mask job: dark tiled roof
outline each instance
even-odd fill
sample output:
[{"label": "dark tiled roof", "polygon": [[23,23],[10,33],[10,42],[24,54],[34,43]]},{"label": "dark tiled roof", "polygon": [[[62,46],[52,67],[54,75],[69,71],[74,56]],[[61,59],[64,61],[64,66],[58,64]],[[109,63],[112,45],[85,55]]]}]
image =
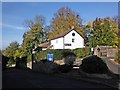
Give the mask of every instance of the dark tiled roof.
[{"label": "dark tiled roof", "polygon": [[77,31],[74,29],[70,30],[68,30],[63,32],[51,39],[52,40],[63,37],[73,30],[75,30],[79,35],[83,37],[83,35],[82,35]]},{"label": "dark tiled roof", "polygon": [[50,42],[45,42],[47,43],[43,43],[39,45],[39,47],[46,48],[49,46],[50,46]]}]

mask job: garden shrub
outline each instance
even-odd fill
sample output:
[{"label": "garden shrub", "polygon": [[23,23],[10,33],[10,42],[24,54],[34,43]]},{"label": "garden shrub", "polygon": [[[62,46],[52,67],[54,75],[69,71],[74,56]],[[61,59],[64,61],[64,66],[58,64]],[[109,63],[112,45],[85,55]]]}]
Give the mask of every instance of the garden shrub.
[{"label": "garden shrub", "polygon": [[63,55],[65,64],[69,65],[73,65],[74,62],[76,58],[76,56],[73,52],[67,51],[62,53],[64,54]]},{"label": "garden shrub", "polygon": [[2,70],[5,70],[6,69],[6,65],[7,65],[10,58],[3,55],[2,56]]},{"label": "garden shrub", "polygon": [[120,50],[116,53],[115,57],[115,61],[120,64]]},{"label": "garden shrub", "polygon": [[47,50],[46,50],[39,52],[34,55],[35,58],[34,59],[38,61],[44,59],[48,58],[47,57],[47,54],[54,54],[54,60],[62,60],[64,58],[63,53],[67,51],[72,51],[68,49],[58,49],[52,50],[54,49],[49,49]]},{"label": "garden shrub", "polygon": [[67,57],[68,55],[72,55],[77,56],[73,53],[75,52],[69,51],[64,51],[63,53],[63,57]]},{"label": "garden shrub", "polygon": [[82,60],[82,64],[80,66],[80,70],[83,69],[81,70],[87,73],[92,73],[90,74],[95,73],[99,73],[100,74],[107,73],[108,69],[108,68],[105,62],[100,58],[95,55],[93,56],[87,57]]},{"label": "garden shrub", "polygon": [[11,65],[16,63],[14,59],[14,57],[9,57],[9,60],[7,66],[11,66]]},{"label": "garden shrub", "polygon": [[60,65],[58,69],[59,71],[63,73],[67,73],[67,72],[71,71],[72,67],[71,65],[63,64],[65,65]]},{"label": "garden shrub", "polygon": [[17,57],[16,60],[16,68],[25,69],[27,68],[27,56],[21,58]]},{"label": "garden shrub", "polygon": [[[68,49],[60,49],[50,50],[52,49],[48,50],[42,51],[34,55],[34,59],[38,61],[39,60],[46,59],[47,58],[47,54],[53,54],[54,56],[54,60],[62,60],[64,57],[65,59],[66,64],[72,64],[75,60],[76,55],[70,50]],[[69,59],[68,61],[68,57],[70,57]]]},{"label": "garden shrub", "polygon": [[90,49],[91,48],[87,47],[85,48],[79,48],[74,50],[74,54],[75,53],[77,58],[83,58],[90,55],[91,54]]}]

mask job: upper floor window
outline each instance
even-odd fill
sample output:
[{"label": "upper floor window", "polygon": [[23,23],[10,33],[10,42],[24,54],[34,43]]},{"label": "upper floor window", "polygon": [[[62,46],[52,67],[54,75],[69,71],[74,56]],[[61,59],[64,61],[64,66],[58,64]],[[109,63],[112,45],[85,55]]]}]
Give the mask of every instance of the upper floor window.
[{"label": "upper floor window", "polygon": [[75,41],[75,39],[72,39],[73,44]]},{"label": "upper floor window", "polygon": [[75,33],[72,33],[72,36],[75,36]]}]

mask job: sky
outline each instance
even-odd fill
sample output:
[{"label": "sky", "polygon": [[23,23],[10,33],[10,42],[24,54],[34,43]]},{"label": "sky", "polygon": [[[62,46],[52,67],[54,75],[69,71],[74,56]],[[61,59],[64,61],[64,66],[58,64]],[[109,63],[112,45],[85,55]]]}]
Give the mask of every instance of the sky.
[{"label": "sky", "polygon": [[83,21],[82,24],[86,24],[89,21],[95,20],[97,18],[95,17],[104,18],[108,16],[111,17],[118,16],[118,3],[116,2],[2,2],[2,22],[0,22],[0,26],[2,26],[2,44],[0,41],[0,49],[5,49],[11,42],[16,41],[20,44],[21,44],[23,40],[22,36],[23,37],[24,32],[28,31],[27,30],[26,26],[25,28],[23,22],[27,19],[33,20],[36,15],[43,15],[46,19],[46,25],[49,25],[52,19],[53,17],[54,19],[54,15],[58,10],[59,8],[64,7],[68,7],[72,9],[72,10],[80,15]]}]

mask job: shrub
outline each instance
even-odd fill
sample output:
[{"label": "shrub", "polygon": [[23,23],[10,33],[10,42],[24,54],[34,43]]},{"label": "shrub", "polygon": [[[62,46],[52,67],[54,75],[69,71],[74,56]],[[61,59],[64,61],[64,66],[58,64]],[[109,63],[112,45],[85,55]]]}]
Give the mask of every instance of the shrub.
[{"label": "shrub", "polygon": [[115,61],[120,64],[120,51],[118,51],[115,56]]},{"label": "shrub", "polygon": [[77,56],[71,51],[64,51],[63,53],[63,57],[67,57],[68,55],[72,55]]},{"label": "shrub", "polygon": [[3,55],[2,56],[2,70],[5,70],[6,69],[6,65],[7,65],[10,58]]},{"label": "shrub", "polygon": [[90,55],[91,53],[90,52],[90,48],[88,47],[84,48],[79,48],[74,50],[74,54],[75,53],[77,58],[83,58]]},{"label": "shrub", "polygon": [[74,62],[76,58],[76,56],[73,52],[67,51],[68,52],[63,52],[63,55],[65,64],[69,65],[73,65]]},{"label": "shrub", "polygon": [[11,66],[11,65],[16,63],[14,59],[14,57],[9,57],[9,60],[7,66]]},{"label": "shrub", "polygon": [[64,59],[63,53],[67,51],[72,51],[70,50],[64,49],[66,50],[62,49],[58,49],[52,50],[54,49],[50,49],[48,50],[42,51],[37,53],[33,56],[36,58],[34,59],[38,61],[39,60],[46,59],[47,58],[47,54],[54,54],[54,59],[57,60],[62,60],[63,57]]},{"label": "shrub", "polygon": [[16,68],[25,69],[27,68],[27,56],[21,58],[17,57],[16,60]]},{"label": "shrub", "polygon": [[72,67],[71,65],[63,64],[65,65],[60,65],[58,69],[59,71],[63,73],[67,73],[67,72],[71,71]]},{"label": "shrub", "polygon": [[81,63],[80,67],[84,72],[91,73],[99,73],[100,74],[107,73],[108,69],[108,68],[106,64],[107,63],[103,63],[105,62],[100,58],[94,55],[94,56],[87,57],[82,60],[82,65]]},{"label": "shrub", "polygon": [[60,72],[65,73],[69,72],[72,68],[72,66],[70,65],[65,64],[63,65],[59,65],[52,62],[47,61],[47,59],[43,59],[45,60],[42,60],[33,64],[33,70],[39,72],[46,73],[50,73],[48,74],[53,73],[59,73]]}]

